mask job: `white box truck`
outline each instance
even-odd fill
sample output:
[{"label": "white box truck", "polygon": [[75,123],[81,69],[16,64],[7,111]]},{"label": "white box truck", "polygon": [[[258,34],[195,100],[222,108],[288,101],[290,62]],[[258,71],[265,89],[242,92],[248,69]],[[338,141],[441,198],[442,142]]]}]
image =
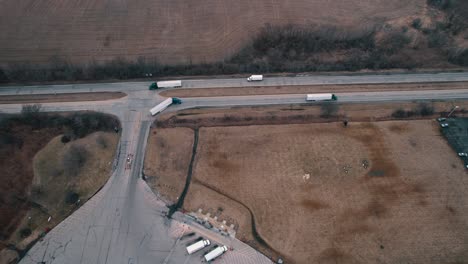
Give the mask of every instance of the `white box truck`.
[{"label": "white box truck", "polygon": [[212,260],[220,256],[226,252],[228,250],[226,246],[221,246],[223,247],[218,247],[215,249],[206,254],[204,257],[207,262]]},{"label": "white box truck", "polygon": [[153,116],[161,112],[171,105],[172,104],[181,104],[182,102],[182,100],[174,97],[175,98],[168,98],[164,100],[164,101],[152,108],[150,110],[151,115]]},{"label": "white box truck", "polygon": [[182,84],[181,80],[174,80],[170,81],[160,81],[153,83],[149,86],[149,89],[152,90],[164,88],[172,88],[181,87],[182,85]]},{"label": "white box truck", "polygon": [[210,240],[201,240],[197,242],[185,248],[187,249],[188,254],[191,254],[196,252],[211,244]]},{"label": "white box truck", "polygon": [[249,82],[254,81],[262,81],[263,79],[263,75],[251,75],[251,76],[247,78],[248,83]]},{"label": "white box truck", "polygon": [[336,95],[329,93],[321,93],[319,94],[307,94],[306,99],[306,101],[333,101],[337,100],[337,99]]}]

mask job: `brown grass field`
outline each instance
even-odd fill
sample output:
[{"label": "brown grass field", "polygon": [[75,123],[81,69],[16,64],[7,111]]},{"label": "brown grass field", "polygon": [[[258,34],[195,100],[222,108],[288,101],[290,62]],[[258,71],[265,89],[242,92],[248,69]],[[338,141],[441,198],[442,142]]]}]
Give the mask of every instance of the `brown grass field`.
[{"label": "brown grass field", "polygon": [[0,96],[0,104],[24,104],[39,103],[62,102],[67,102],[90,101],[100,101],[118,99],[126,96],[126,94],[122,92],[89,92],[85,93],[73,93],[51,94],[45,94],[23,95],[8,95]]},{"label": "brown grass field", "polygon": [[426,15],[426,0],[376,0],[372,1],[354,0],[295,0],[221,1],[217,0],[199,1],[157,1],[141,0],[134,1],[90,0],[77,1],[65,0],[45,0],[41,1],[19,0],[1,0],[0,5],[0,63],[5,64],[21,62],[30,63],[49,63],[52,57],[65,59],[74,63],[83,63],[107,61],[119,57],[133,60],[139,57],[154,58],[163,63],[189,63],[218,61],[232,55],[249,42],[265,24],[278,25],[296,24],[301,25],[317,24],[353,29],[371,28],[383,22],[396,23],[403,21],[410,22],[414,17]]},{"label": "brown grass field", "polygon": [[[250,243],[253,239],[249,210],[253,213],[257,231],[270,248],[259,243],[251,243],[268,254],[276,253],[282,256],[290,263],[466,263],[468,259],[468,214],[468,203],[465,196],[468,191],[468,179],[462,162],[443,138],[435,120],[418,120],[366,122],[352,122],[345,129],[341,122],[294,124],[231,126],[221,126],[208,122],[201,124],[192,182],[183,207],[189,211],[203,210],[219,213],[219,218],[235,221],[240,239]],[[206,116],[208,121],[220,110],[194,110],[194,116]],[[181,128],[153,129],[168,135],[172,130]],[[186,135],[185,139],[172,139],[176,142],[186,141],[191,136]],[[189,166],[185,160],[177,166]],[[172,149],[162,148],[167,155]],[[355,111],[360,117],[364,111]],[[263,112],[275,111],[271,107]],[[374,106],[375,113],[381,111]],[[239,115],[246,113],[238,110]]]}]

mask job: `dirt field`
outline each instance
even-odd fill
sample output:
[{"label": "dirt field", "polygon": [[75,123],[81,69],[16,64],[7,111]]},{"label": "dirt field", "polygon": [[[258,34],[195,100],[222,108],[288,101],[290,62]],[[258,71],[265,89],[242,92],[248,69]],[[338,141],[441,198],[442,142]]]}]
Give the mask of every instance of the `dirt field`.
[{"label": "dirt field", "polygon": [[167,97],[199,97],[222,96],[233,96],[256,95],[287,94],[328,93],[350,92],[377,91],[397,91],[420,90],[443,89],[462,89],[466,88],[468,83],[464,82],[459,82],[455,83],[422,83],[400,84],[380,84],[358,85],[310,85],[304,86],[300,85],[296,86],[270,86],[248,87],[218,88],[183,89],[172,89],[161,92],[160,95]]},{"label": "dirt field", "polygon": [[189,63],[217,61],[235,53],[249,41],[267,23],[275,25],[300,24],[335,25],[344,28],[370,28],[385,21],[411,21],[412,16],[424,16],[426,0],[386,0],[365,1],[359,0],[336,1],[318,0],[311,1],[303,0],[219,1],[215,0],[203,1],[117,1],[87,0],[78,2],[69,0],[53,1],[2,0],[0,4],[0,63],[5,64],[16,62],[39,63],[50,63],[51,57],[62,58],[75,63],[85,63],[108,60],[118,57],[133,59],[143,56],[147,58],[155,58],[162,63]]},{"label": "dirt field", "polygon": [[[236,224],[239,237],[268,254],[278,253],[290,263],[464,263],[468,260],[467,214],[468,204],[464,196],[468,189],[468,179],[462,162],[440,134],[438,124],[432,120],[364,122],[352,122],[345,128],[340,122],[286,125],[280,114],[305,112],[313,116],[313,109],[289,109],[265,108],[236,109],[231,117],[245,118],[248,112],[252,114],[254,120],[263,122],[259,115],[278,115],[283,125],[248,125],[231,119],[218,122],[227,114],[221,110],[191,110],[183,112],[172,125],[181,126],[200,122],[198,147],[194,167],[193,180],[183,207],[189,211],[204,210]],[[389,105],[382,104],[380,108],[375,105],[344,105],[351,120],[376,113],[375,121],[392,112]],[[254,241],[249,210],[253,213],[257,232],[270,248]],[[155,129],[168,134],[175,128]],[[448,107],[439,103],[435,109]],[[405,104],[401,107],[412,108],[411,104]],[[245,126],[231,126],[238,123]],[[318,112],[318,107],[310,107]]]},{"label": "dirt field", "polygon": [[126,94],[121,92],[93,92],[91,93],[76,93],[54,94],[47,94],[25,95],[16,95],[0,96],[0,104],[12,104],[39,103],[62,102],[66,102],[89,101],[99,101],[117,99],[121,98],[126,96]]}]

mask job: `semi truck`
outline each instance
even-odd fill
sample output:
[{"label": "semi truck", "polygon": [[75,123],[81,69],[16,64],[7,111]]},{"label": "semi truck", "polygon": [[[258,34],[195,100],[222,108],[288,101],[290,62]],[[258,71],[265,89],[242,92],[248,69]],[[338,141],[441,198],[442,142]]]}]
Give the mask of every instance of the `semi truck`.
[{"label": "semi truck", "polygon": [[251,76],[247,78],[248,83],[249,82],[254,81],[262,81],[263,79],[263,75],[251,75]]},{"label": "semi truck", "polygon": [[214,249],[205,255],[204,257],[207,262],[211,261],[225,253],[228,250],[226,246],[221,246],[223,247],[218,247]]},{"label": "semi truck", "polygon": [[186,248],[188,254],[191,254],[196,252],[202,249],[211,244],[210,240],[201,240],[191,245]]},{"label": "semi truck", "polygon": [[163,88],[172,88],[181,87],[182,85],[182,84],[181,80],[174,80],[170,81],[161,81],[152,83],[149,87],[150,90],[153,90]]},{"label": "semi truck", "polygon": [[181,104],[182,102],[182,100],[174,97],[175,98],[168,98],[164,100],[164,101],[152,108],[150,110],[151,115],[153,116],[161,112],[171,105],[172,104]]},{"label": "semi truck", "polygon": [[306,99],[306,101],[335,101],[337,100],[337,96],[335,94],[329,93],[321,93],[319,94],[307,94]]}]

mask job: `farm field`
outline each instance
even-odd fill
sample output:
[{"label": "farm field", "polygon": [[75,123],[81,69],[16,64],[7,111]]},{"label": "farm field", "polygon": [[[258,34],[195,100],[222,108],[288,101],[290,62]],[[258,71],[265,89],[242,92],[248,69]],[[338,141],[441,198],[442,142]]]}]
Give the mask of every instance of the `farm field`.
[{"label": "farm field", "polygon": [[[451,148],[441,134],[439,126],[433,119],[365,122],[352,122],[346,127],[340,122],[289,124],[284,119],[282,124],[247,125],[236,126],[234,121],[216,124],[211,117],[216,117],[217,110],[190,110],[198,117],[184,124],[192,124],[204,119],[209,111],[215,112],[205,123],[193,128],[199,130],[198,146],[195,158],[191,185],[184,204],[184,209],[188,211],[202,210],[229,222],[234,222],[238,231],[237,236],[269,255],[280,255],[290,263],[463,263],[468,260],[468,238],[466,232],[468,225],[468,200],[465,195],[468,191],[468,180],[463,162]],[[165,123],[163,117],[158,130],[167,135],[184,125],[183,119],[173,123]],[[253,233],[250,213],[254,218],[256,231],[264,242],[260,243]],[[181,142],[193,137],[185,135],[184,139],[171,138],[176,142]],[[172,152],[159,145],[159,151]],[[188,160],[177,165],[188,167]],[[181,118],[190,116],[189,112],[184,112]],[[165,141],[169,147],[174,142]],[[374,111],[380,112],[377,108],[374,104]],[[273,112],[271,108],[264,112]]]},{"label": "farm field", "polygon": [[426,15],[426,0],[405,1],[401,0],[389,0],[363,1],[359,0],[337,1],[316,0],[310,1],[303,0],[217,1],[150,1],[146,0],[128,1],[94,0],[74,1],[68,0],[52,1],[2,0],[0,4],[0,62],[5,65],[12,63],[52,63],[58,58],[75,63],[86,63],[107,61],[117,58],[135,60],[139,57],[154,58],[161,63],[195,63],[219,61],[234,54],[251,40],[266,23],[275,26],[292,24],[301,25],[319,25],[336,26],[346,29],[366,29],[387,22],[398,24],[402,21],[410,22],[413,17]]}]

